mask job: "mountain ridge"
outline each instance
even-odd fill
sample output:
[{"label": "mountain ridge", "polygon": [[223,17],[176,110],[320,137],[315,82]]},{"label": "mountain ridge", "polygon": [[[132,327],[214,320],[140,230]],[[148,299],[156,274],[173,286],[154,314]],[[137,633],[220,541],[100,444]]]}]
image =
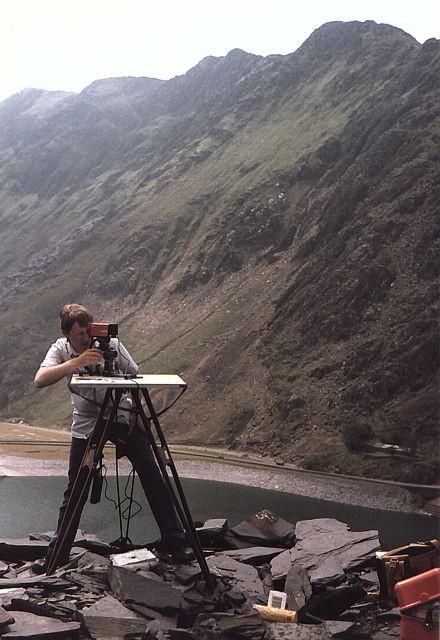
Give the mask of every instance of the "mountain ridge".
[{"label": "mountain ridge", "polygon": [[[59,403],[59,388],[34,393],[31,380],[51,334],[57,336],[56,310],[66,301],[78,300],[90,305],[98,318],[120,321],[121,336],[143,367],[181,373],[190,385],[191,403],[164,420],[169,434],[175,441],[206,442],[266,452],[309,467],[434,482],[437,403],[434,395],[438,372],[435,344],[437,226],[435,222],[440,130],[438,109],[440,42],[429,40],[423,46],[399,29],[370,22],[325,24],[291,55],[261,57],[235,49],[222,59],[205,59],[184,75],[167,81],[144,79],[98,80],[80,94],[63,98],[55,111],[15,122],[14,138],[0,102],[0,228],[8,232],[0,241],[1,352],[5,361],[0,409],[5,418],[18,414],[35,421],[68,422],[68,403]],[[410,458],[374,457],[365,442],[374,438],[412,449]]]}]

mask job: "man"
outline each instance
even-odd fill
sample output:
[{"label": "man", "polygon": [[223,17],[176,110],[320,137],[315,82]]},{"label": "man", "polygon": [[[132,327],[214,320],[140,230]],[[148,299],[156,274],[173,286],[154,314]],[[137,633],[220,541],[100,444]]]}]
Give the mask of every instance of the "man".
[{"label": "man", "polygon": [[[69,386],[72,376],[84,372],[97,374],[102,370],[103,362],[102,351],[98,348],[90,348],[90,327],[93,317],[84,306],[77,304],[66,304],[60,311],[62,337],[52,344],[35,376],[35,385],[40,388],[52,385],[66,377],[71,394],[71,403],[73,407],[72,437],[69,462],[68,483],[59,513],[57,531],[50,542],[44,568],[46,567],[55,544],[65,510],[90,436],[93,430],[105,393],[103,387],[84,389],[79,395]],[[111,425],[108,438],[117,444],[119,456],[126,455],[137,472],[146,496],[161,533],[163,549],[178,561],[193,560],[193,551],[184,545],[185,534],[177,516],[170,494],[148,443],[146,433],[136,425],[130,426],[130,406],[127,400],[120,404],[115,423]],[[117,339],[112,338],[109,345],[118,352],[114,365],[119,371],[134,375],[139,369],[125,348]],[[79,525],[80,513],[72,529],[75,533]],[[69,557],[59,559],[58,564],[67,564]]]}]

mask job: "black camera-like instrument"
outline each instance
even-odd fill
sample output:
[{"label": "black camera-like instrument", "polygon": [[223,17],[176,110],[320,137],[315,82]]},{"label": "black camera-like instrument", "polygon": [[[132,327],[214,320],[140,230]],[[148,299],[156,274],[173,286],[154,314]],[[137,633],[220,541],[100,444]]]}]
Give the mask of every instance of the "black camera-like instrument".
[{"label": "black camera-like instrument", "polygon": [[118,337],[118,324],[114,323],[91,323],[90,328],[90,339],[91,337],[90,347],[94,347],[98,348],[102,351],[104,360],[104,368],[102,374],[104,376],[119,376],[115,369],[115,360],[118,354],[116,350],[112,348],[110,340]]}]

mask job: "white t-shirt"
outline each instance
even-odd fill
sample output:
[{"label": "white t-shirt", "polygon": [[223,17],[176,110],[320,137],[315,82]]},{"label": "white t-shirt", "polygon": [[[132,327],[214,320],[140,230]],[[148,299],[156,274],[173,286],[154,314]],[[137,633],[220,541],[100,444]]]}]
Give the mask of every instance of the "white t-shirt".
[{"label": "white t-shirt", "polygon": [[[91,435],[102,404],[105,396],[105,388],[101,387],[83,388],[78,390],[79,394],[71,392],[71,403],[73,407],[73,420],[71,429],[73,437],[86,438]],[[67,338],[63,337],[51,345],[41,365],[44,368],[61,364],[77,356]],[[136,374],[139,368],[128,352],[118,339],[110,338],[110,345],[118,354],[115,360],[115,366],[121,373]],[[124,422],[129,422],[129,411],[118,410],[115,421]],[[88,369],[78,367],[65,379],[69,385],[73,375],[81,373],[87,373]],[[129,399],[123,399],[120,404],[120,408],[129,409],[131,405]],[[103,358],[97,366],[101,365],[101,370],[104,363]]]}]

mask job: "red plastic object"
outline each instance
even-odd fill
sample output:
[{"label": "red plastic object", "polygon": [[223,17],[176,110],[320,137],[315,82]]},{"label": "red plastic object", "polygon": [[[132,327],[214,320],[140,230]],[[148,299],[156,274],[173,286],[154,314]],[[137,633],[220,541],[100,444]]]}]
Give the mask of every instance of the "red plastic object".
[{"label": "red plastic object", "polygon": [[395,591],[401,611],[408,610],[408,608],[416,607],[426,603],[440,598],[440,568],[435,568],[428,571],[400,582],[395,585]]},{"label": "red plastic object", "polygon": [[434,612],[434,607],[440,607],[440,568],[435,568],[426,572],[400,582],[395,585],[395,590],[401,613],[401,625],[400,630],[401,640],[438,640],[439,636],[438,616]]}]

